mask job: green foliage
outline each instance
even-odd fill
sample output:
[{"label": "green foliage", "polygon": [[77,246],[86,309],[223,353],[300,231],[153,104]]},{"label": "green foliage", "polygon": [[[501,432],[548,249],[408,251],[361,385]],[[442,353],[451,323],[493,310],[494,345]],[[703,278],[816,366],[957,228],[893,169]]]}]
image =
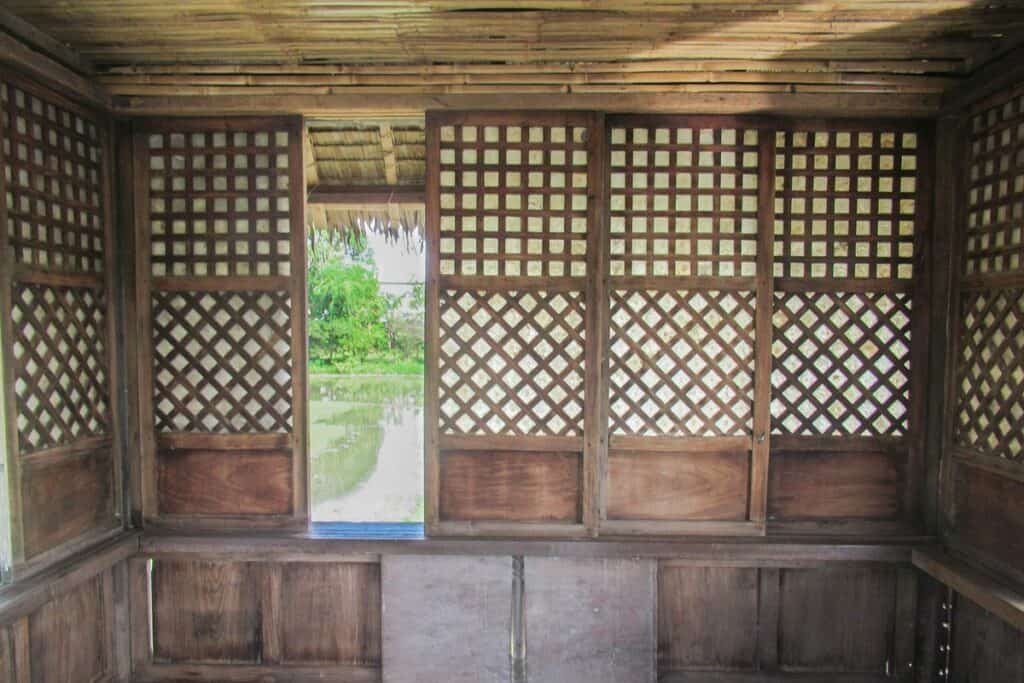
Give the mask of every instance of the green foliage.
[{"label": "green foliage", "polygon": [[419,283],[401,296],[388,295],[382,292],[372,251],[363,240],[340,239],[329,231],[313,229],[309,239],[308,299],[309,303],[309,356],[313,372],[393,372],[407,374],[422,370],[424,347],[423,331],[424,287]]}]

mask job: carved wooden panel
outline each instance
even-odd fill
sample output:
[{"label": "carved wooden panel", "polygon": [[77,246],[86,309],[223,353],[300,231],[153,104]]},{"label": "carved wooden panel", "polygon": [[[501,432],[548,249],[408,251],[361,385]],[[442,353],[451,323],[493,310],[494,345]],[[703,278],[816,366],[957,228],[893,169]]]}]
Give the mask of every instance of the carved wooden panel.
[{"label": "carved wooden panel", "polygon": [[215,292],[159,291],[153,293],[153,328],[154,374],[153,393],[154,425],[158,431],[205,432],[259,432],[290,431],[292,424],[292,393],[291,302],[287,292]]},{"label": "carved wooden panel", "polygon": [[968,135],[967,222],[965,270],[968,275],[1017,271],[1024,267],[1024,173],[1021,168],[1024,151],[1024,90],[1018,88],[970,118]]},{"label": "carved wooden panel", "polygon": [[439,175],[440,235],[440,275],[475,276],[581,276],[586,275],[588,211],[588,128],[581,123],[543,124],[486,122],[482,120],[442,124],[437,132],[440,139]]},{"label": "carved wooden panel", "polygon": [[721,436],[750,434],[753,414],[755,298],[754,292],[708,291],[617,290],[611,291],[610,402],[610,431],[614,434],[643,435]]},{"label": "carved wooden panel", "polygon": [[636,276],[752,276],[756,274],[758,203],[759,131],[713,124],[699,125],[660,123],[638,117],[632,125],[612,125],[610,133],[610,274]]},{"label": "carved wooden panel", "polygon": [[440,421],[443,434],[576,435],[582,434],[584,401],[585,302],[582,291],[514,291],[492,292],[445,289],[441,296],[440,345]]},{"label": "carved wooden panel", "polygon": [[957,385],[957,409],[954,429],[956,443],[990,455],[1024,463],[1024,289],[1003,289],[991,291],[972,291],[963,293],[961,307],[961,327]]},{"label": "carved wooden panel", "polygon": [[53,270],[102,274],[104,269],[105,234],[104,211],[106,200],[104,186],[105,150],[100,120],[79,110],[12,82],[0,81],[0,108],[4,133],[2,144],[3,169],[6,180],[7,231],[11,253],[16,263]]},{"label": "carved wooden panel", "polygon": [[68,444],[85,437],[107,435],[111,430],[111,418],[105,292],[101,289],[66,287],[19,283],[13,286],[11,315],[15,336],[13,340],[14,378],[19,446],[23,454],[51,447]]},{"label": "carved wooden panel", "polygon": [[907,434],[908,428],[911,375],[911,299],[909,295],[896,293],[803,292],[775,294],[775,325],[772,409],[774,434],[837,436],[845,435],[892,436]]},{"label": "carved wooden panel", "polygon": [[291,271],[291,199],[289,191],[289,147],[294,131],[260,130],[154,132],[148,135],[149,217],[152,274],[156,276],[250,276],[289,275]]},{"label": "carved wooden panel", "polygon": [[775,276],[788,278],[909,280],[913,277],[919,163],[918,132],[866,128],[841,130],[789,130],[776,133]]}]

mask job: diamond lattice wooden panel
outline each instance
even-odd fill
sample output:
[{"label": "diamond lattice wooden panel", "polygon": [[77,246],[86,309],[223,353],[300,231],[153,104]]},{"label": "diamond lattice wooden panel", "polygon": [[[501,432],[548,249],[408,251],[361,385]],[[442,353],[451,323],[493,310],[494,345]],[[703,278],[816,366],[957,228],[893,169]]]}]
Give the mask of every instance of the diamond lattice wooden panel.
[{"label": "diamond lattice wooden panel", "polygon": [[988,454],[1019,461],[1024,460],[1024,290],[1015,289],[990,292],[966,292],[962,300],[962,325],[958,377],[958,402],[956,427],[956,443]]},{"label": "diamond lattice wooden panel", "polygon": [[717,436],[750,435],[753,407],[755,299],[754,292],[704,291],[613,291],[611,297],[610,368],[610,429],[614,434],[639,435]]},{"label": "diamond lattice wooden panel", "polygon": [[105,435],[110,431],[109,379],[106,340],[106,304],[103,292],[85,288],[69,288],[20,283],[13,286],[11,316],[14,333],[12,346],[14,365],[13,369],[19,445],[22,454],[71,443],[81,437]]},{"label": "diamond lattice wooden panel", "polygon": [[755,276],[758,216],[758,131],[729,128],[697,128],[653,125],[649,127],[615,127],[611,128],[610,265],[612,275],[698,276],[750,277]]},{"label": "diamond lattice wooden panel", "polygon": [[973,117],[970,122],[969,172],[966,257],[966,273],[971,274],[1020,270],[1024,265],[1024,91],[1018,89],[1016,93]]},{"label": "diamond lattice wooden panel", "polygon": [[446,290],[442,291],[440,330],[440,427],[442,432],[458,434],[582,435],[584,399],[584,295],[580,292],[507,291],[503,292]]},{"label": "diamond lattice wooden panel", "polygon": [[150,246],[152,273],[157,276],[281,276],[290,274],[291,244],[291,211],[289,191],[289,131],[215,131],[180,133],[153,133],[148,136]]},{"label": "diamond lattice wooden panel", "polygon": [[153,292],[154,393],[153,398],[155,429],[166,432],[290,432],[292,419],[291,326],[291,303],[287,292]]},{"label": "diamond lattice wooden panel", "polygon": [[55,101],[50,101],[11,83],[0,82],[0,108],[2,112],[4,175],[6,179],[7,230],[14,262],[48,269],[84,273],[103,273],[105,235],[104,212],[104,145],[102,133],[96,121]]},{"label": "diamond lattice wooden panel", "polygon": [[911,304],[909,295],[890,293],[816,293],[777,293],[775,299],[773,357],[773,433],[782,434],[838,436],[895,436],[908,433],[910,381],[911,329]]},{"label": "diamond lattice wooden panel", "polygon": [[910,280],[913,276],[918,157],[918,133],[912,132],[859,131],[787,131],[777,133],[776,152],[775,276],[789,278]]},{"label": "diamond lattice wooden panel", "polygon": [[586,274],[588,195],[588,128],[578,125],[542,125],[534,126],[461,124],[440,126],[440,275],[471,276],[582,276]]}]

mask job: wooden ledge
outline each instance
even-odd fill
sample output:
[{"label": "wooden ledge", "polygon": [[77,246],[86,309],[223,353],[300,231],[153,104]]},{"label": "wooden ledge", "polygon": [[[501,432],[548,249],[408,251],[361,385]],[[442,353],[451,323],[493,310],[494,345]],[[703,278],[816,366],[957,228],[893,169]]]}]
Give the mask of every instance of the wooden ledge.
[{"label": "wooden ledge", "polygon": [[1024,591],[1012,587],[995,578],[991,575],[937,549],[914,549],[912,556],[914,566],[1001,618],[1018,629],[1024,630]]},{"label": "wooden ledge", "polygon": [[31,613],[43,605],[124,560],[138,553],[140,533],[132,531],[127,531],[107,541],[72,556],[57,566],[26,579],[12,583],[0,589],[0,624],[7,623]]},{"label": "wooden ledge", "polygon": [[867,543],[851,539],[768,538],[760,537],[747,539],[700,537],[684,540],[645,539],[559,540],[468,539],[392,537],[388,539],[331,535],[322,532],[282,533],[229,533],[187,534],[148,530],[141,539],[140,553],[146,557],[191,555],[224,560],[327,561],[363,560],[388,555],[511,555],[592,558],[643,558],[673,560],[701,565],[801,567],[837,562],[909,564],[913,549],[933,543],[931,538],[895,539],[891,541]]}]

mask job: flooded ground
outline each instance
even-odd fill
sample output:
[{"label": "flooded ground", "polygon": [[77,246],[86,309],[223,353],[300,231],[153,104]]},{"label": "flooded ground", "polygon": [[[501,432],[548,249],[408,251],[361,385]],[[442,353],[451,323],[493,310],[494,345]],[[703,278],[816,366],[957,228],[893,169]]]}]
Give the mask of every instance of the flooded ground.
[{"label": "flooded ground", "polygon": [[313,375],[310,380],[310,439],[313,521],[378,522],[421,522],[423,517],[423,379],[419,376],[394,375]]}]

